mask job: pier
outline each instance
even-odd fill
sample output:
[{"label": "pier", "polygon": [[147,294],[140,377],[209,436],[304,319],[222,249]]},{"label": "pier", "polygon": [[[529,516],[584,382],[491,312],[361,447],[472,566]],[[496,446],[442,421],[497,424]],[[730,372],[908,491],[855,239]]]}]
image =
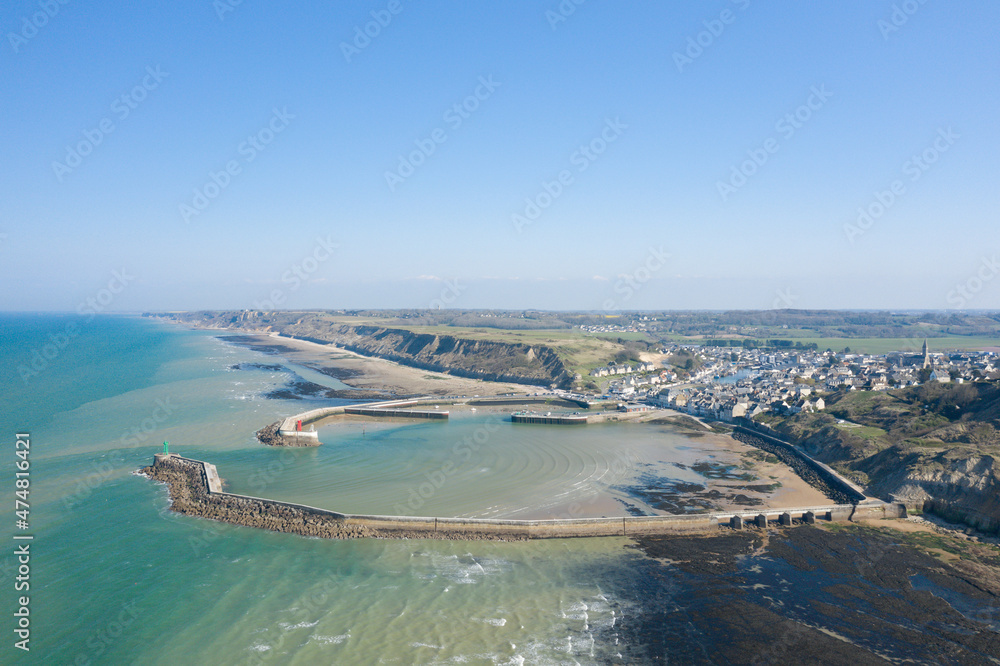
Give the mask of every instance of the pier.
[{"label": "pier", "polygon": [[318,433],[314,430],[305,431],[298,429],[299,424],[304,425],[311,424],[331,416],[346,414],[351,414],[373,416],[393,416],[405,418],[443,418],[440,416],[424,416],[431,413],[444,414],[444,419],[448,418],[447,412],[417,412],[404,408],[424,404],[431,404],[442,401],[441,397],[426,397],[415,399],[387,401],[375,403],[367,403],[319,408],[300,413],[286,418],[279,424],[278,433],[281,437],[293,439],[299,437],[315,438],[318,442]]},{"label": "pier", "polygon": [[700,514],[627,517],[535,520],[479,519],[350,514],[299,504],[224,492],[214,465],[174,454],[155,454],[153,465],[142,470],[148,477],[168,483],[176,511],[229,523],[323,538],[425,538],[513,540],[547,538],[600,537],[710,533],[725,527],[741,529],[749,525],[762,529],[814,523],[818,520],[839,522],[906,517],[905,505],[869,499],[859,504],[833,504],[811,507],[787,508],[756,508],[745,511],[723,511]]},{"label": "pier", "polygon": [[537,424],[572,425],[586,425],[589,418],[585,415],[544,415],[520,412],[516,412],[511,415],[512,423]]},{"label": "pier", "polygon": [[378,417],[412,418],[421,419],[442,419],[447,420],[449,417],[449,411],[423,411],[404,409],[370,408],[357,407],[344,407],[344,414]]}]

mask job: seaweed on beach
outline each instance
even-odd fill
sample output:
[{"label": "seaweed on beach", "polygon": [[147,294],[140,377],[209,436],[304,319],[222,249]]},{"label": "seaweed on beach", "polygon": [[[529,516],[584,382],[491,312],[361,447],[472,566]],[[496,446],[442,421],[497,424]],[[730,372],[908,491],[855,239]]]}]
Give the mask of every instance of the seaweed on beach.
[{"label": "seaweed on beach", "polygon": [[715,480],[731,480],[752,481],[757,480],[757,476],[751,473],[744,471],[738,471],[738,466],[706,461],[699,461],[689,468],[704,477]]},{"label": "seaweed on beach", "polygon": [[364,372],[360,370],[349,368],[341,368],[329,366],[324,366],[320,367],[315,367],[316,370],[321,373],[341,381],[358,377],[363,376]]},{"label": "seaweed on beach", "polygon": [[257,370],[275,372],[287,372],[288,370],[283,366],[279,364],[247,363],[238,363],[230,366],[229,370]]},{"label": "seaweed on beach", "polygon": [[806,525],[791,530],[741,531],[721,530],[718,535],[699,537],[639,537],[634,547],[652,559],[631,562],[613,591],[626,607],[637,609],[620,622],[624,658],[631,663],[750,663],[769,664],[802,663],[852,664],[913,663],[996,663],[1000,658],[1000,572],[987,553],[972,563],[964,559],[944,562],[906,543],[911,537],[895,530],[849,525],[835,531]]}]

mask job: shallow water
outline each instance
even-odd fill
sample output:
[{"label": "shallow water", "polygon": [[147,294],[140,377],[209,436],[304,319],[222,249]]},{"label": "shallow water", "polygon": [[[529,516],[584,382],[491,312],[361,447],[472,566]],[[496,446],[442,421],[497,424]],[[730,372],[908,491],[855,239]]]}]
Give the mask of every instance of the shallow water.
[{"label": "shallow water", "polygon": [[[359,439],[351,428],[335,436],[324,431],[324,447],[301,451],[259,489],[253,475],[282,464],[282,451],[260,447],[253,431],[301,408],[309,401],[266,400],[261,396],[290,380],[289,374],[264,370],[230,370],[236,363],[271,363],[274,358],[224,343],[206,332],[192,332],[141,319],[98,319],[80,325],[78,336],[38,374],[22,381],[17,371],[47,336],[65,329],[67,317],[5,317],[2,322],[3,422],[11,457],[15,431],[31,433],[31,650],[18,663],[456,663],[564,663],[615,660],[620,648],[613,628],[624,607],[601,583],[606,564],[634,556],[616,539],[508,543],[432,541],[314,540],[182,517],[168,511],[165,488],[133,474],[169,439],[171,451],[213,461],[235,490],[362,510],[384,510],[406,500],[405,491],[449,456],[457,435],[474,434],[485,417],[458,418],[448,424],[374,424]],[[529,436],[508,450],[485,444],[432,498],[439,507],[450,506],[476,486],[485,493],[462,502],[461,512],[484,512],[502,504],[509,513],[523,505],[510,481],[537,478],[542,493],[562,474],[572,482],[593,477],[611,458],[561,445],[543,453]],[[3,562],[4,610],[15,608],[10,557]],[[0,651],[0,662],[9,663],[15,654],[10,640]],[[0,536],[12,544],[13,515]]]}]

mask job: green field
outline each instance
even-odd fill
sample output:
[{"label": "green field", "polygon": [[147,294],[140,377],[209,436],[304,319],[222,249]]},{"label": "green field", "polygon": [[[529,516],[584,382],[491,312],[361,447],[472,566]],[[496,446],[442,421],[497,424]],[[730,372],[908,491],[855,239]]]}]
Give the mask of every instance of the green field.
[{"label": "green field", "polygon": [[[830,349],[838,352],[848,347],[852,352],[871,354],[883,354],[895,351],[914,353],[920,352],[924,339],[920,337],[908,338],[853,338],[795,337],[788,335],[789,331],[783,331],[784,335],[776,333],[766,336],[766,339],[784,339],[805,344],[816,343],[819,351]],[[976,350],[986,347],[1000,347],[1000,338],[956,336],[927,337],[930,352],[966,350]],[[702,344],[703,337],[687,337],[672,335],[669,340],[679,343]],[[738,339],[743,336],[727,336]],[[724,336],[714,336],[720,338]]]},{"label": "green field", "polygon": [[[610,363],[624,347],[617,343],[618,339],[630,341],[652,341],[656,339],[643,332],[590,333],[577,328],[561,328],[530,330],[520,330],[470,326],[434,325],[407,325],[406,320],[371,317],[320,315],[331,323],[364,324],[409,330],[417,334],[445,335],[474,340],[484,340],[531,345],[544,345],[554,350],[570,372],[578,373],[586,377],[591,369]],[[817,337],[817,331],[806,328],[761,327],[752,339],[776,339],[791,340],[805,344],[815,343],[819,351],[830,349],[838,352],[848,347],[854,353],[881,354],[896,351],[918,354],[925,339],[921,336],[893,338],[875,338]],[[964,350],[977,350],[986,347],[1000,347],[1000,337],[972,337],[952,335],[928,338],[930,352]],[[714,338],[745,339],[746,336],[720,330],[716,335],[704,336],[664,335],[661,339],[677,343],[702,344],[705,337]]]},{"label": "green field", "polygon": [[[895,351],[918,353],[921,349],[924,338],[830,338],[804,337],[794,339],[806,344],[815,342],[820,351],[828,349],[840,351],[847,347],[853,352],[872,354],[883,354]],[[927,339],[930,352],[965,350],[973,350],[993,346],[1000,346],[1000,338],[969,337],[963,336],[947,336]]]},{"label": "green field", "polygon": [[418,334],[447,335],[465,339],[497,341],[530,345],[544,345],[550,347],[559,357],[570,372],[578,373],[586,377],[590,370],[608,364],[623,347],[613,341],[616,336],[631,339],[646,339],[642,333],[605,334],[593,334],[576,329],[515,330],[476,327],[432,326],[411,326],[394,324],[393,327],[408,330]]}]

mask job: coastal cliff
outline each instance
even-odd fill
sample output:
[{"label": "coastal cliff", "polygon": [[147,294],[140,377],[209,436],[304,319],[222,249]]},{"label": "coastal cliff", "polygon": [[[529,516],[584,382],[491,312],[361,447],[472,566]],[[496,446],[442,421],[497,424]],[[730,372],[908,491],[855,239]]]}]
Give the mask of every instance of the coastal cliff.
[{"label": "coastal cliff", "polygon": [[418,333],[400,328],[338,323],[318,313],[295,313],[193,312],[168,315],[169,319],[193,326],[273,333],[324,344],[330,344],[362,355],[381,358],[412,367],[482,380],[544,386],[569,386],[574,378],[554,350],[546,346],[487,340],[477,340],[442,334]]},{"label": "coastal cliff", "polygon": [[995,457],[979,449],[964,447],[916,446],[911,443],[902,443],[879,449],[869,441],[861,442],[853,441],[834,429],[821,429],[804,436],[800,429],[778,426],[775,431],[782,437],[795,443],[810,455],[830,465],[853,480],[865,486],[868,494],[905,504],[940,516],[952,522],[962,523],[986,533],[1000,533],[1000,468]]},{"label": "coastal cliff", "polygon": [[945,386],[934,383],[915,388],[882,392],[853,392],[832,398],[826,414],[797,414],[768,422],[778,435],[867,488],[869,494],[900,502],[989,533],[1000,533],[1000,423],[1000,388],[990,383]]},{"label": "coastal cliff", "polygon": [[302,326],[291,326],[281,333],[319,342],[329,343],[365,355],[373,356],[424,369],[484,380],[541,385],[563,384],[572,379],[562,362],[552,350],[546,347],[493,341],[470,340],[447,335],[417,334],[408,330],[361,325],[341,325],[322,332],[313,332],[311,336],[298,335]]},{"label": "coastal cliff", "polygon": [[907,452],[894,447],[875,455],[857,466],[873,479],[871,489],[881,495],[890,496],[899,501],[918,506],[950,521],[964,523],[984,532],[1000,533],[1000,467],[993,456],[953,449],[931,453]]}]

